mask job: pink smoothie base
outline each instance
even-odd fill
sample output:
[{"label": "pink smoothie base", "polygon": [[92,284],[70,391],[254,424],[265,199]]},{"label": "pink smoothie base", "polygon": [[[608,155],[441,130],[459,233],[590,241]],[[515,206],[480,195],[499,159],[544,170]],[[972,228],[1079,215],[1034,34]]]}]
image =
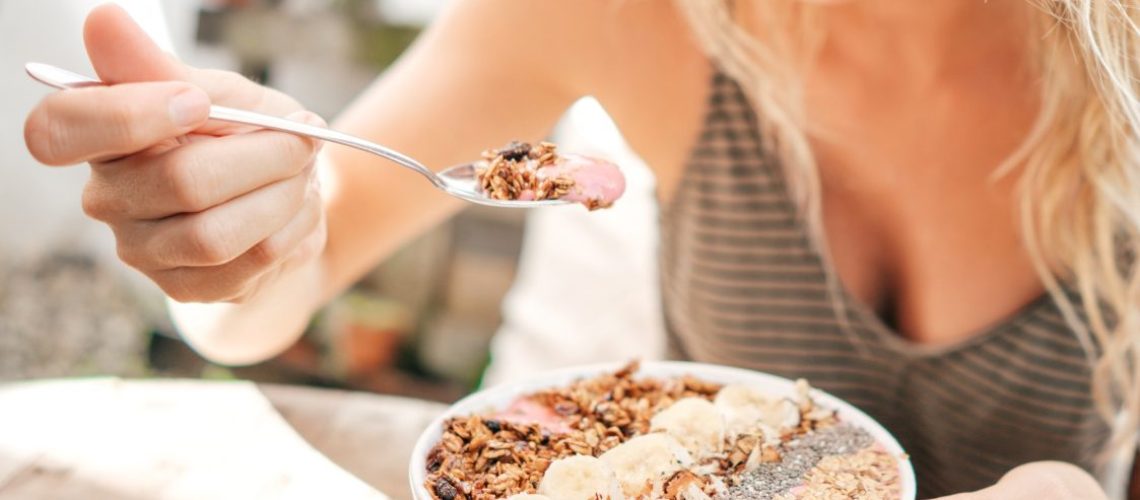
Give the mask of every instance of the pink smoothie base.
[{"label": "pink smoothie base", "polygon": [[[559,156],[556,164],[541,167],[536,170],[536,175],[540,180],[551,179],[566,176],[574,181],[574,186],[564,195],[560,199],[582,204],[592,208],[605,208],[610,206],[621,197],[625,189],[625,179],[619,168],[614,163],[599,159],[573,154],[564,154]],[[518,200],[530,201],[534,199],[534,191],[527,190],[519,194]]]},{"label": "pink smoothie base", "polygon": [[542,428],[554,434],[567,433],[571,431],[565,418],[555,413],[553,409],[527,398],[523,397],[512,402],[507,408],[495,413],[490,417],[495,419],[523,425],[536,424]]}]

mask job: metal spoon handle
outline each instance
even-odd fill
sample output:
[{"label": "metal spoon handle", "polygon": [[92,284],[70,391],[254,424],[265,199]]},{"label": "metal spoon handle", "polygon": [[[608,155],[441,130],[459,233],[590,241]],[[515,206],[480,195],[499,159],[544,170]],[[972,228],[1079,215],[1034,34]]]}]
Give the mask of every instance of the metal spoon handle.
[{"label": "metal spoon handle", "polygon": [[[360,138],[334,130],[310,125],[254,112],[221,106],[213,105],[210,109],[209,118],[216,120],[248,125],[319,139],[366,151],[385,158],[422,175],[438,187],[446,189],[445,183],[426,167],[414,159],[396,151]],[[40,63],[26,63],[25,71],[34,79],[49,86],[60,89],[70,89],[99,86],[105,86],[103,82],[56,67]]]}]

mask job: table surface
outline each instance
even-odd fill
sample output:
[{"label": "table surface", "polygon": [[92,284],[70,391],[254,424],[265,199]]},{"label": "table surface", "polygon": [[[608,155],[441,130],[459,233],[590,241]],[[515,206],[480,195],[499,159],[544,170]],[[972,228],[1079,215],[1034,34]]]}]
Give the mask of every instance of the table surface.
[{"label": "table surface", "polygon": [[270,498],[411,499],[407,481],[407,465],[416,437],[445,406],[412,399],[302,387],[188,380],[126,380],[108,378],[98,379],[40,381],[0,385],[0,499],[116,498],[127,499]]}]

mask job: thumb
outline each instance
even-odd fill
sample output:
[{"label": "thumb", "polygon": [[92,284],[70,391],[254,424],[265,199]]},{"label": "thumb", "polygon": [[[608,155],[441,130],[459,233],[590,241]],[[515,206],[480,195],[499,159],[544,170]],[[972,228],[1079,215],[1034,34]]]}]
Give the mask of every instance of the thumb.
[{"label": "thumb", "polygon": [[[89,58],[100,79],[109,84],[176,80],[189,82],[205,91],[216,104],[281,116],[302,109],[301,105],[290,97],[252,82],[235,73],[197,69],[183,63],[171,54],[164,52],[122,8],[114,4],[104,4],[93,9],[87,18],[84,28],[84,38]],[[222,122],[210,122],[198,130],[202,133],[222,133],[249,128]]]},{"label": "thumb", "polygon": [[88,15],[84,28],[84,39],[89,57],[100,79],[109,84],[117,83],[187,79],[187,67],[173,56],[163,51],[129,15],[126,11],[116,4],[110,3],[98,6]]}]

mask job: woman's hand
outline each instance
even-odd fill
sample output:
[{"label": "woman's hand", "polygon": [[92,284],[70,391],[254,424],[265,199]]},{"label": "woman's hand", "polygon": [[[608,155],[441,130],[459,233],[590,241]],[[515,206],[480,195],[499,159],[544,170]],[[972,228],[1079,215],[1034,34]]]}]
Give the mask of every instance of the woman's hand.
[{"label": "woman's hand", "polygon": [[976,492],[959,494],[941,498],[940,500],[1102,500],[1107,498],[1097,481],[1085,471],[1073,465],[1061,462],[1035,462],[1014,468],[993,486]]},{"label": "woman's hand", "polygon": [[105,5],[91,12],[84,31],[90,59],[100,78],[111,86],[57,92],[46,97],[26,118],[25,137],[30,153],[46,165],[64,165],[88,161],[92,172],[83,197],[83,209],[92,217],[107,223],[114,231],[121,260],[147,275],[175,300],[185,302],[242,301],[252,296],[262,285],[285,270],[319,255],[325,240],[322,206],[313,165],[319,142],[281,133],[206,121],[210,104],[220,104],[322,125],[322,121],[288,96],[255,84],[235,74],[191,68],[166,55],[117,6]]},{"label": "woman's hand", "polygon": [[[171,317],[185,340],[205,357],[222,364],[249,364],[277,355],[303,334],[313,312],[408,240],[459,210],[463,203],[440,192],[416,174],[387,164],[375,156],[349,148],[330,147],[321,157],[321,194],[314,185],[313,160],[318,144],[291,135],[206,121],[209,102],[305,121],[318,120],[290,98],[227,73],[190,68],[164,55],[120,9],[103,6],[91,12],[85,31],[89,55],[101,79],[113,86],[64,91],[51,95],[27,118],[27,145],[36,157],[48,164],[92,163],[92,177],[83,201],[88,213],[113,227],[122,259],[154,279],[176,302],[170,304]],[[338,118],[337,129],[405,152],[428,165],[441,167],[469,161],[480,151],[514,138],[539,139],[573,101],[585,93],[585,76],[606,67],[595,63],[613,24],[597,23],[598,19],[614,19],[608,2],[535,2],[528,0],[484,0],[453,3],[400,60]],[[535,19],[560,19],[559,23],[538,23]]]}]

